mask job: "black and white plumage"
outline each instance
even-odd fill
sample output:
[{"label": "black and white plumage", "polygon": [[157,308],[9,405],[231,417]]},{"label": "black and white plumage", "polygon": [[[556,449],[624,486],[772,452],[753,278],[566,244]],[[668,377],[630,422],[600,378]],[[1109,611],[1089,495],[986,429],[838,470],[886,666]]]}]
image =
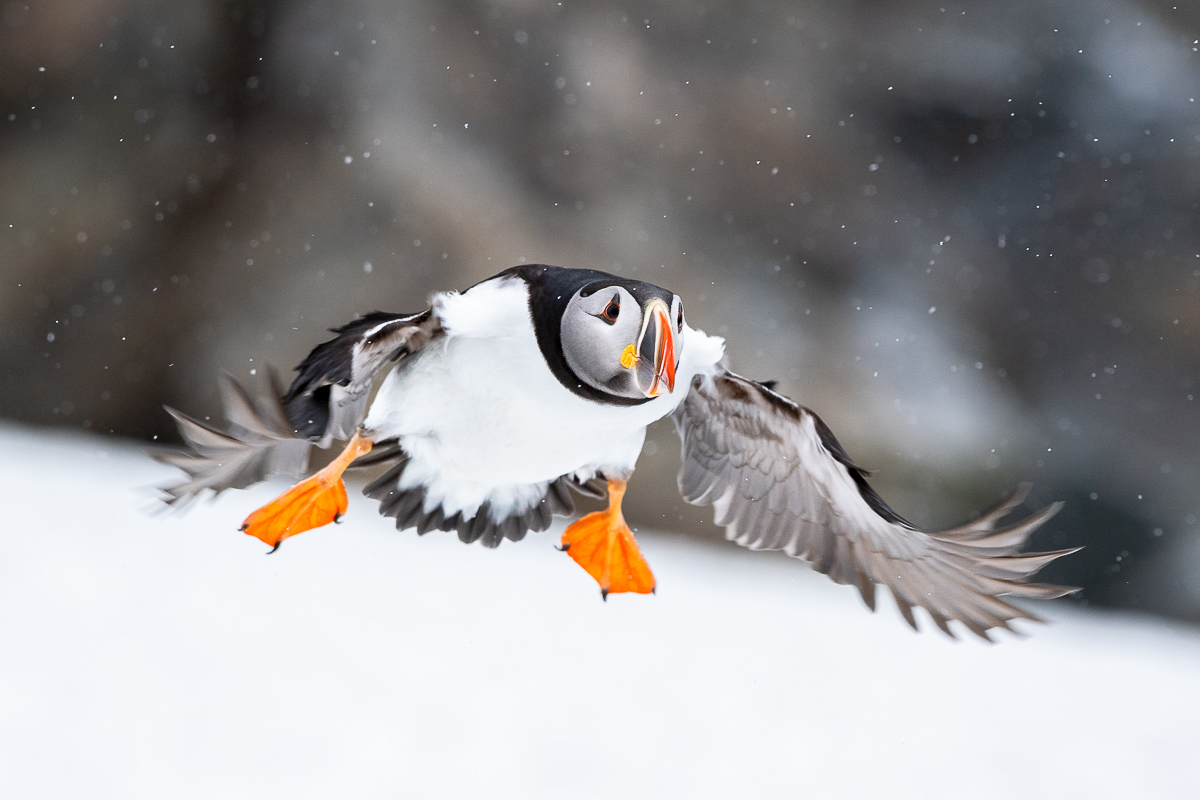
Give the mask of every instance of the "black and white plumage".
[{"label": "black and white plumage", "polygon": [[410,315],[372,312],[331,331],[339,336],[318,346],[296,367],[298,374],[282,400],[295,436],[316,439],[325,446],[334,439],[348,439],[357,429],[366,413],[367,400],[376,376],[383,367],[418,351],[441,332],[440,321],[430,310]]},{"label": "black and white plumage", "polygon": [[[888,586],[906,620],[916,628],[912,608],[920,605],[946,634],[953,619],[985,639],[989,629],[1036,617],[1001,597],[1057,597],[1072,590],[1026,582],[1041,566],[1070,551],[1017,555],[1030,533],[1058,511],[1057,503],[1012,526],[997,529],[998,521],[1025,498],[1022,492],[973,523],[943,532],[922,532],[888,508],[819,417],[760,383],[740,377],[724,367],[723,341],[688,326],[680,298],[663,288],[598,272],[533,265],[508,270],[463,292],[436,294],[428,310],[408,316],[374,312],[333,331],[338,336],[311,351],[288,391],[255,401],[228,379],[225,397],[233,430],[227,435],[172,410],[194,455],[165,457],[188,472],[189,479],[166,491],[175,499],[246,484],[297,465],[295,442],[327,444],[359,433],[376,447],[358,463],[389,466],[365,491],[400,528],[457,531],[461,540],[494,546],[549,527],[553,516],[573,514],[572,491],[597,495],[596,479],[627,479],[634,469],[649,424],[671,415],[684,444],[679,490],[693,504],[711,504],[729,539],[753,549],[780,550],[807,561],[839,583],[855,585],[873,610],[875,584]],[[393,363],[373,402],[366,401],[381,372]]]}]

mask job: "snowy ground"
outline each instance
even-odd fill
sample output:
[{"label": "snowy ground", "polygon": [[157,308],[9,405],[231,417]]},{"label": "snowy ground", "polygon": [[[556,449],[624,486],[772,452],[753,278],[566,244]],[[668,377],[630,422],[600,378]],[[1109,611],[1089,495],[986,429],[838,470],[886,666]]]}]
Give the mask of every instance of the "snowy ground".
[{"label": "snowy ground", "polygon": [[1091,613],[1060,605],[1040,606],[1056,623],[992,646],[909,632],[887,599],[878,615],[866,613],[856,595],[788,560],[646,534],[642,544],[661,587],[657,597],[614,596],[602,604],[594,583],[542,534],[495,551],[461,545],[450,535],[398,533],[353,491],[347,523],[298,537],[268,559],[262,545],[235,530],[243,517],[280,487],[233,493],[181,515],[152,516],[147,488],[170,474],[129,444],[0,426],[0,477],[10,517],[0,535],[0,794],[5,797],[136,798],[737,797],[888,798],[1200,797],[1200,631],[1139,616]]}]

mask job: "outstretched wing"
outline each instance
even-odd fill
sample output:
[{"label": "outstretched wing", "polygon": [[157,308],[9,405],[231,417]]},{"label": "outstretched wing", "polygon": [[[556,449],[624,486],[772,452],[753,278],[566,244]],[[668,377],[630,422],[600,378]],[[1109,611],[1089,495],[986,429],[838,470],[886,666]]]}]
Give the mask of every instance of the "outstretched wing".
[{"label": "outstretched wing", "polygon": [[350,438],[364,418],[372,382],[385,365],[415,352],[441,333],[440,323],[429,309],[413,316],[373,312],[333,331],[338,336],[317,346],[297,367],[298,374],[285,394],[273,372],[269,373],[267,390],[254,398],[228,374],[221,375],[222,402],[231,429],[226,433],[168,407],[190,452],[155,454],[159,460],[184,470],[188,478],[165,489],[168,504],[183,501],[206,489],[218,492],[228,488],[243,488],[277,474],[296,478],[306,470],[310,444],[326,447],[332,440]]},{"label": "outstretched wing", "polygon": [[1042,621],[1001,597],[1054,598],[1076,590],[1025,581],[1048,563],[1075,550],[1017,554],[1031,533],[1061,509],[1058,502],[1011,526],[997,528],[998,521],[1024,500],[1029,486],[1022,486],[1012,498],[973,522],[943,532],[922,531],[899,516],[869,487],[863,470],[854,465],[827,426],[816,414],[761,384],[721,369],[713,374],[697,376],[673,418],[682,440],[683,464],[679,477],[680,492],[689,503],[715,506],[715,523],[726,528],[727,538],[752,549],[779,550],[806,561],[838,583],[856,586],[868,608],[875,609],[875,584],[887,586],[908,623],[916,630],[912,606],[924,607],[941,630],[953,637],[948,621],[957,620],[986,640],[988,630],[1021,618]]}]

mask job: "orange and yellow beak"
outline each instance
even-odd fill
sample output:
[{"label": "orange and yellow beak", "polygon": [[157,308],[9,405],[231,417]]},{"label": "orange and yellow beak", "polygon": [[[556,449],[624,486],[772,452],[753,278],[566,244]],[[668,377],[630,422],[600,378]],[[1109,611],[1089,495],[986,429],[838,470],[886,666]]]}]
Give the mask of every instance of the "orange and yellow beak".
[{"label": "orange and yellow beak", "polygon": [[622,362],[626,367],[634,370],[637,383],[648,398],[672,392],[675,384],[676,354],[675,332],[671,325],[669,308],[661,299],[654,299],[646,310],[637,344],[628,346],[622,356]]}]

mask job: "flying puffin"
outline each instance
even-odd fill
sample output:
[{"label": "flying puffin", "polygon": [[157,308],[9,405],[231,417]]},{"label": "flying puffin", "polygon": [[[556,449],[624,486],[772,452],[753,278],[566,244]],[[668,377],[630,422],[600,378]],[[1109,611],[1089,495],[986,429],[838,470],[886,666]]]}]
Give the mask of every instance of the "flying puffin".
[{"label": "flying puffin", "polygon": [[[1075,550],[1018,554],[1029,535],[1062,507],[1058,502],[1006,528],[997,524],[1026,497],[1027,485],[979,519],[948,531],[924,531],[903,519],[882,500],[818,415],[773,390],[773,383],[747,379],[726,368],[723,340],[689,326],[680,296],[654,285],[593,270],[522,264],[462,291],[436,294],[429,309],[411,315],[373,312],[344,325],[303,359],[287,392],[269,375],[270,392],[254,398],[227,374],[220,385],[231,430],[225,433],[168,407],[191,451],[158,456],[188,473],[185,480],[164,490],[171,504],[205,491],[241,488],[276,474],[303,475],[310,446],[348,441],[333,462],[248,517],[241,529],[275,549],[287,538],[339,519],[349,506],[342,475],[349,466],[387,465],[386,471],[363,490],[400,529],[457,531],[460,540],[492,547],[550,527],[553,516],[574,514],[572,492],[601,497],[606,483],[608,507],[571,523],[561,537],[561,548],[597,581],[602,593],[651,593],[657,585],[620,508],[650,424],[670,415],[682,440],[681,494],[689,503],[712,506],[729,539],[755,550],[783,550],[842,584],[854,585],[873,611],[876,583],[888,587],[906,621],[916,630],[913,606],[923,607],[940,629],[951,636],[950,619],[982,637],[1018,618],[1041,620],[1003,597],[1055,598],[1075,590],[1026,581],[1044,565]],[[386,372],[372,403],[368,401],[374,382]]]}]

